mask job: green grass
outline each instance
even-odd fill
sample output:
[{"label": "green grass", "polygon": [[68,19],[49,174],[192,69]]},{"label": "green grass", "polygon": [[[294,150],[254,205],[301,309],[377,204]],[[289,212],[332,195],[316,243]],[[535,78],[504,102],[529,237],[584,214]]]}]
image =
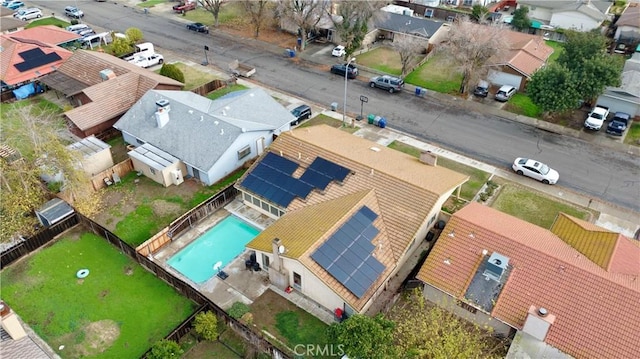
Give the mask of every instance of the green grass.
[{"label": "green grass", "polygon": [[217,183],[210,186],[204,188],[195,193],[188,203],[188,208],[194,208],[199,204],[203,202],[230,184],[234,182],[242,176],[246,171],[246,169],[240,169],[223,179]]},{"label": "green grass", "polygon": [[462,80],[462,75],[453,67],[447,61],[445,55],[441,54],[435,54],[422,65],[405,77],[404,82],[417,86],[441,93],[454,94],[458,94]]},{"label": "green grass", "polygon": [[179,62],[173,64],[182,71],[185,79],[185,84],[183,90],[187,91],[196,88],[205,84],[212,81],[217,78],[215,75],[206,72],[200,71],[196,68],[192,66],[189,66],[183,63]]},{"label": "green grass", "polygon": [[286,340],[289,347],[292,348],[299,344],[307,345],[308,344],[318,344],[322,345],[327,343],[326,334],[327,325],[310,314],[302,310],[286,311],[277,313],[275,316],[276,321],[275,326],[279,332]]},{"label": "green grass", "polygon": [[136,5],[143,8],[149,8],[159,4],[164,3],[167,1],[165,0],[146,0],[148,1],[141,2]]},{"label": "green grass", "polygon": [[60,19],[53,17],[45,17],[47,18],[43,18],[36,20],[31,21],[27,26],[25,26],[26,29],[45,25],[52,25],[64,28],[70,25],[70,23]]},{"label": "green grass", "polygon": [[[64,238],[3,270],[1,274],[3,299],[63,358],[91,357],[96,358],[136,358],[141,356],[152,344],[166,335],[178,324],[193,312],[195,305],[100,237],[89,233],[78,235],[69,232]],[[107,321],[114,326],[100,327],[97,335],[106,338],[111,332],[105,329],[113,329],[114,342],[103,344],[87,331],[89,323],[94,325],[99,321]],[[76,279],[76,271],[85,267],[91,272],[83,281]],[[57,349],[62,345],[66,347],[61,351]]]},{"label": "green grass", "polygon": [[526,221],[548,229],[551,227],[559,212],[562,212],[584,220],[589,220],[590,216],[590,212],[584,209],[558,201],[541,193],[515,185],[507,184],[500,190],[497,198],[492,205],[493,208],[509,214]]},{"label": "green grass", "polygon": [[135,210],[129,213],[124,219],[117,223],[114,233],[115,234],[132,246],[135,247],[143,243],[162,228],[164,223],[169,223],[173,220],[175,216],[171,216],[170,218],[159,218],[154,212],[150,204],[144,204],[138,206]]},{"label": "green grass", "polygon": [[508,102],[505,108],[512,112],[526,116],[534,118],[541,118],[542,112],[538,106],[534,104],[528,96],[524,94],[516,93]]},{"label": "green grass", "polygon": [[379,47],[359,55],[356,58],[356,63],[366,67],[370,68],[389,74],[399,76],[401,73],[402,68],[399,54],[390,47]]},{"label": "green grass", "polygon": [[548,57],[547,64],[549,64],[554,63],[560,55],[564,50],[563,44],[555,41],[546,40],[545,43],[554,49],[554,51],[549,58]]},{"label": "green grass", "polygon": [[624,141],[625,143],[635,145],[637,146],[640,145],[640,122],[634,121],[629,128]]},{"label": "green grass", "polygon": [[240,84],[234,84],[214,91],[208,94],[207,93],[207,98],[214,100],[219,98],[229,93],[248,89],[248,87]]},{"label": "green grass", "polygon": [[[220,24],[225,24],[233,22],[242,17],[245,13],[241,2],[228,2],[221,8],[218,19]],[[214,26],[215,21],[211,13],[201,8],[198,8],[192,11],[188,11],[185,15],[184,18],[194,22],[199,22],[209,26]],[[181,16],[183,15],[175,14]]]},{"label": "green grass", "polygon": [[[489,178],[489,173],[480,170],[443,157],[438,157],[437,163],[438,165],[468,176],[470,177],[466,183],[462,185],[460,195],[464,199],[471,201],[474,197]],[[410,155],[414,157],[419,158],[422,150],[395,140],[387,146],[388,147]]]}]

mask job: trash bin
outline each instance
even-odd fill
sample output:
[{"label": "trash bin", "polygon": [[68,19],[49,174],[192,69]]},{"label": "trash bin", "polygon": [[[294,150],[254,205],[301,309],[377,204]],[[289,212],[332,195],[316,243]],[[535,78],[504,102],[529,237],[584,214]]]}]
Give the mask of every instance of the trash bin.
[{"label": "trash bin", "polygon": [[367,118],[368,120],[368,124],[373,124],[375,117],[375,115],[373,114],[369,114]]},{"label": "trash bin", "polygon": [[337,111],[338,107],[338,103],[337,102],[333,102],[332,104],[331,102],[331,110],[333,111]]},{"label": "trash bin", "polygon": [[302,44],[302,38],[298,37],[297,40],[297,44],[300,48]]},{"label": "trash bin", "polygon": [[384,118],[380,118],[380,120],[379,120],[377,125],[381,128],[385,128],[386,126],[386,119]]},{"label": "trash bin", "polygon": [[422,88],[420,87],[416,87],[415,91],[415,95],[418,96],[422,96]]}]

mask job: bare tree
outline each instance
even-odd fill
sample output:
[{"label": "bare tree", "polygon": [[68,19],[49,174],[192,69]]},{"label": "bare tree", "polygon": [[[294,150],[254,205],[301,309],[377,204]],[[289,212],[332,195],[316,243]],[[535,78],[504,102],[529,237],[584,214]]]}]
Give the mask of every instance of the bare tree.
[{"label": "bare tree", "polygon": [[467,92],[468,86],[471,81],[476,81],[486,75],[488,71],[487,65],[490,59],[499,59],[507,50],[509,45],[504,40],[503,31],[508,31],[503,29],[497,25],[480,25],[472,23],[468,18],[463,18],[455,21],[451,27],[447,38],[441,45],[438,51],[446,54],[447,58],[458,67],[463,76],[460,88],[460,93],[463,94]]},{"label": "bare tree", "polygon": [[269,12],[269,6],[268,6],[271,2],[267,0],[244,0],[243,4],[246,11],[250,18],[250,21],[254,27],[254,37],[258,38],[262,26],[266,20],[267,15]]},{"label": "bare tree", "polygon": [[309,0],[279,0],[278,6],[278,10],[284,21],[291,21],[298,29],[299,35],[301,39],[301,52],[305,49],[308,36],[315,29],[323,14],[324,14],[327,3],[323,1]]},{"label": "bare tree", "polygon": [[361,47],[364,37],[368,31],[368,23],[378,11],[378,9],[384,5],[384,1],[364,1],[338,0],[333,2],[332,7],[326,9],[327,13],[333,24],[336,32],[340,38],[341,42],[345,47],[345,57],[348,58],[357,50]]},{"label": "bare tree", "polygon": [[409,34],[396,34],[392,43],[391,46],[399,54],[402,67],[401,71],[403,78],[408,73],[411,60],[418,54],[425,50],[427,42],[427,39]]},{"label": "bare tree", "polygon": [[198,2],[204,9],[212,14],[215,20],[214,27],[218,27],[219,23],[219,12],[220,14],[221,6],[228,0],[197,0]]}]

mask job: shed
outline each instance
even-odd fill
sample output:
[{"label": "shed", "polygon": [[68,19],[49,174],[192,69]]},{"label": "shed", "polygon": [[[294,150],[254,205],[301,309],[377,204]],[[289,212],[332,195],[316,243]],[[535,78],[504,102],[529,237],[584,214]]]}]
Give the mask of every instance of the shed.
[{"label": "shed", "polygon": [[74,209],[66,202],[58,198],[54,198],[46,203],[39,209],[35,211],[37,217],[41,224],[46,227],[51,226],[59,222],[68,216],[74,213]]}]

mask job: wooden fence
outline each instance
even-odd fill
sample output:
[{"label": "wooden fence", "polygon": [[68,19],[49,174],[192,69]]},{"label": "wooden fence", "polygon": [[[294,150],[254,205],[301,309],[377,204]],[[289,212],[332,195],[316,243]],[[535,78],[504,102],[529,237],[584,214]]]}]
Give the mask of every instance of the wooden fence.
[{"label": "wooden fence", "polygon": [[114,173],[117,173],[120,178],[132,171],[134,168],[132,160],[129,158],[117,164],[102,172],[92,176],[91,181],[94,190],[98,191],[97,190],[108,187],[104,181],[105,178],[108,177],[112,179]]},{"label": "wooden fence", "polygon": [[227,86],[227,82],[226,82],[222,80],[216,79],[196,88],[192,89],[191,92],[193,92],[202,96],[206,96],[209,93],[216,90],[217,89]]},{"label": "wooden fence", "polygon": [[14,95],[13,91],[2,91],[0,95],[0,101],[3,103],[11,101],[15,99],[15,95]]}]

